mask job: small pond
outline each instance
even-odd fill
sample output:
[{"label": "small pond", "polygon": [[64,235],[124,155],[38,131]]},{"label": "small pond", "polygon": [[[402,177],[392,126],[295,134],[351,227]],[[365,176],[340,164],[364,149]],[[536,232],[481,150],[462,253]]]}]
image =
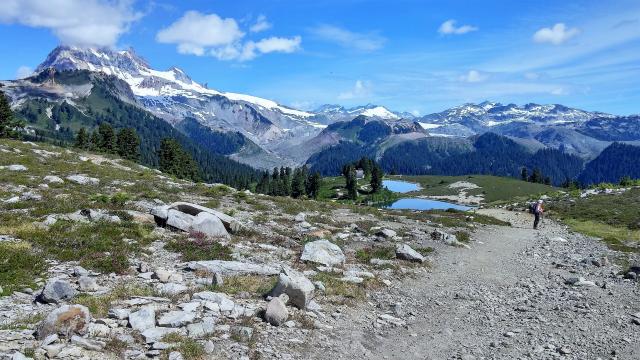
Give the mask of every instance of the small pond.
[{"label": "small pond", "polygon": [[453,209],[457,210],[466,211],[472,209],[471,207],[464,206],[446,202],[426,199],[416,198],[404,198],[397,200],[389,205],[384,206],[384,208],[391,209],[398,209],[421,210],[442,210]]},{"label": "small pond", "polygon": [[419,190],[420,188],[419,184],[404,181],[396,180],[383,180],[383,186],[392,192],[405,193]]}]

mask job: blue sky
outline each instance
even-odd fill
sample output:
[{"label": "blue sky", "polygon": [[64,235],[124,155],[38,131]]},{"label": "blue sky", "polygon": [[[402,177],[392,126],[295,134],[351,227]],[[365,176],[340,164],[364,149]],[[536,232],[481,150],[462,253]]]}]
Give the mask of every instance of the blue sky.
[{"label": "blue sky", "polygon": [[183,69],[195,80],[218,90],[245,93],[272,99],[287,105],[309,109],[328,102],[351,106],[369,103],[381,104],[395,110],[427,114],[467,102],[496,101],[506,103],[559,103],[579,108],[622,114],[640,113],[640,0],[599,1],[542,1],[314,0],[155,1],[141,0],[4,0],[0,12],[0,48],[0,78],[12,79],[36,67],[58,43],[88,46],[132,47],[156,69],[165,69],[174,65]]}]

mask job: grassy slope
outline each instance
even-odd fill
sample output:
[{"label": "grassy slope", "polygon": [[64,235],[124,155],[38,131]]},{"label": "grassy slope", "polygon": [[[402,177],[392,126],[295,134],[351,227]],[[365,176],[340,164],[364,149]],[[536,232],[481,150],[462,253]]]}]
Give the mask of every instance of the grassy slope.
[{"label": "grassy slope", "polygon": [[480,189],[473,189],[468,191],[468,195],[473,195],[484,194],[486,203],[514,201],[520,198],[528,198],[539,194],[552,192],[557,189],[546,185],[521,181],[513,178],[484,175],[450,176],[424,175],[423,176],[392,176],[389,178],[419,183],[422,188],[420,191],[411,193],[412,196],[447,195],[456,195],[459,190],[449,188],[448,185],[460,181],[464,181],[473,183],[481,187]]},{"label": "grassy slope", "polygon": [[637,246],[640,242],[640,188],[635,188],[620,194],[607,194],[593,195],[586,198],[562,197],[552,202],[548,210],[551,215],[563,221],[574,230],[592,236],[601,238],[612,248],[623,251],[638,251]]}]

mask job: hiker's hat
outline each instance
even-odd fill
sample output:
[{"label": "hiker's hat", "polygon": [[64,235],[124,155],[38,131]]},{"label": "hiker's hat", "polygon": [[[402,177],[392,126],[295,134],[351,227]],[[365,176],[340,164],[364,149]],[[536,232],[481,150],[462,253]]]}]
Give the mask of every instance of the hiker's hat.
[{"label": "hiker's hat", "polygon": [[544,200],[540,199],[539,198],[538,203],[543,203],[543,201]]}]

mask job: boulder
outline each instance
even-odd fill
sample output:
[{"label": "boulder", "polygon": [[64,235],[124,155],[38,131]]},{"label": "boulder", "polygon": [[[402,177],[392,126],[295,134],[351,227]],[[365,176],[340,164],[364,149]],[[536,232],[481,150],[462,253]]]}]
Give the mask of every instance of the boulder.
[{"label": "boulder", "polygon": [[339,265],[345,262],[345,256],[340,248],[327,240],[318,240],[305,244],[303,252],[301,256],[301,260],[317,263],[327,266]]},{"label": "boulder", "polygon": [[194,216],[178,211],[179,210],[169,209],[168,214],[167,220],[165,224],[173,228],[187,232],[190,231],[192,225],[194,220]]},{"label": "boulder", "polygon": [[171,282],[173,283],[168,283],[158,284],[156,287],[157,292],[165,295],[172,296],[177,295],[186,291],[190,288],[182,284],[178,283],[175,283]]},{"label": "boulder", "polygon": [[38,300],[45,303],[58,303],[64,300],[69,300],[76,296],[77,293],[75,289],[66,281],[55,278],[48,281],[45,285],[41,293],[38,297]]},{"label": "boulder", "polygon": [[194,271],[206,271],[215,274],[219,274],[224,276],[231,275],[264,275],[268,276],[272,275],[276,275],[280,273],[280,268],[275,266],[250,263],[235,261],[213,260],[208,261],[194,261],[187,263],[187,269]]},{"label": "boulder", "polygon": [[214,215],[206,212],[202,212],[195,216],[191,226],[191,231],[205,234],[212,237],[228,237],[229,235],[224,225],[220,219]]},{"label": "boulder", "polygon": [[295,217],[295,221],[301,223],[306,221],[306,214],[304,213],[298,213]]},{"label": "boulder", "polygon": [[135,312],[130,313],[128,318],[130,327],[135,330],[141,331],[155,327],[156,322],[155,317],[155,312],[154,308],[150,306],[146,306]]},{"label": "boulder", "polygon": [[400,259],[416,262],[423,262],[426,260],[424,256],[419,253],[408,245],[406,244],[398,244],[396,247],[396,257]]},{"label": "boulder", "polygon": [[281,274],[279,274],[278,281],[270,294],[272,297],[277,297],[285,293],[289,298],[289,303],[300,309],[305,309],[314,296],[315,287],[313,283],[301,273],[291,269],[285,268]]},{"label": "boulder", "polygon": [[86,334],[88,325],[91,321],[91,315],[89,311],[85,306],[79,305],[64,305],[49,313],[49,314],[45,319],[40,322],[37,328],[37,338],[41,340],[45,339],[48,335],[57,334],[69,338],[73,335],[82,335]]},{"label": "boulder", "polygon": [[77,184],[82,185],[98,185],[100,181],[99,180],[99,179],[86,176],[82,175],[71,175],[66,177],[66,179]]},{"label": "boulder", "polygon": [[159,281],[163,283],[174,282],[179,283],[183,281],[183,278],[181,274],[180,274],[163,269],[156,269],[151,277],[159,280]]},{"label": "boulder", "polygon": [[[286,322],[288,318],[289,314],[284,301],[279,297],[275,297],[270,300],[267,306],[265,313],[265,320],[270,324],[274,326],[279,326]],[[283,294],[282,296],[287,296]]]},{"label": "boulder", "polygon": [[[151,210],[151,214],[155,217],[157,223],[161,225],[167,224],[172,210],[195,217],[199,214],[203,212],[210,214],[218,218],[223,224],[226,229],[229,233],[238,233],[244,226],[234,218],[221,212],[199,205],[185,202],[176,202],[169,205],[162,205]],[[180,229],[184,231],[190,231],[186,230]]]}]

